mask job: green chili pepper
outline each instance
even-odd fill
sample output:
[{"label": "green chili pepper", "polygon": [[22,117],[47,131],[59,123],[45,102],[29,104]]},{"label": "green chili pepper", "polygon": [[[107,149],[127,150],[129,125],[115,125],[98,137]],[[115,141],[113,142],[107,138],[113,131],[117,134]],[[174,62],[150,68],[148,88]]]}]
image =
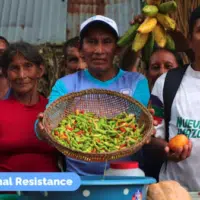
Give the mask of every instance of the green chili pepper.
[{"label": "green chili pepper", "polygon": [[[133,145],[142,140],[142,132],[144,129],[144,125],[139,127],[133,114],[122,113],[111,119],[104,117],[98,118],[94,113],[81,111],[74,114],[73,113],[69,115],[59,123],[58,127],[53,130],[52,133],[58,141],[61,144],[69,148],[73,149],[77,151],[97,153],[115,151]],[[64,132],[67,136],[67,140],[63,134]]]}]

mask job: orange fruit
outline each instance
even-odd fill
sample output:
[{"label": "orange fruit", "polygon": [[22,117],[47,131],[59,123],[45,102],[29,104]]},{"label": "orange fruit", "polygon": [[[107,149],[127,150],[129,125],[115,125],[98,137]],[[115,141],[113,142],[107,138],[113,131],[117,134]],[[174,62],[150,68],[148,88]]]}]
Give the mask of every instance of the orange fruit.
[{"label": "orange fruit", "polygon": [[184,146],[189,144],[189,140],[188,137],[183,134],[180,134],[176,136],[171,139],[170,140],[168,144],[168,145],[170,149],[170,150],[175,151],[180,148],[184,147]]}]

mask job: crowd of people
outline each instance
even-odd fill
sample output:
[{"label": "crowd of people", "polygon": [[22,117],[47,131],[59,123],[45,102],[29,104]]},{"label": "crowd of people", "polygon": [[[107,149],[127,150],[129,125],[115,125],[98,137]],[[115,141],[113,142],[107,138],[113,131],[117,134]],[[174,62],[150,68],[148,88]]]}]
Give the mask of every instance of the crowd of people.
[{"label": "crowd of people", "polygon": [[[190,191],[200,191],[198,152],[200,145],[198,141],[200,134],[200,118],[198,110],[200,103],[198,96],[200,87],[200,62],[200,6],[192,12],[189,24],[189,42],[195,58],[185,66],[178,52],[156,46],[147,64],[145,76],[137,71],[138,57],[127,56],[135,60],[127,62],[124,56],[119,63],[124,66],[117,66],[113,64],[115,56],[121,53],[120,48],[116,45],[119,37],[118,27],[114,20],[100,15],[92,17],[83,22],[80,27],[80,35],[66,42],[63,49],[66,69],[66,75],[56,81],[48,99],[37,92],[38,83],[44,72],[44,62],[42,57],[33,46],[25,42],[10,43],[4,38],[0,36],[0,108],[1,112],[0,119],[0,172],[51,172],[66,171],[75,172],[82,176],[103,174],[104,168],[109,166],[109,163],[86,162],[65,157],[45,141],[44,128],[42,124],[43,112],[53,101],[66,94],[92,88],[101,88],[121,92],[134,98],[145,106],[151,105],[154,110],[155,133],[150,142],[134,155],[122,158],[123,161],[138,161],[141,168],[145,171],[146,175],[154,177],[158,180],[176,180]],[[178,134],[185,134],[190,140],[189,144],[173,152],[169,149],[168,140]],[[168,95],[165,95],[165,86],[168,82]],[[175,79],[177,74],[181,77],[179,82]],[[170,114],[167,115],[166,105],[168,105]],[[131,55],[129,46],[125,51]],[[170,104],[168,96],[173,96]],[[178,86],[173,88],[173,84]]]}]

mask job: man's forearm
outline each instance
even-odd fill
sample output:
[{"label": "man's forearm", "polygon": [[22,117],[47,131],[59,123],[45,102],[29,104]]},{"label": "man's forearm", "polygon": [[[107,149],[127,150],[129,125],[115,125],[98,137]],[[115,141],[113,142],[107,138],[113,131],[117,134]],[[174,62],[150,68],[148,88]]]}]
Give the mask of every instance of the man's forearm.
[{"label": "man's forearm", "polygon": [[152,155],[153,153],[155,157],[162,157],[162,158],[166,156],[165,150],[165,146],[166,147],[168,143],[164,140],[159,138],[152,137],[151,142],[149,144],[145,145],[145,149],[149,149],[147,150],[151,151]]},{"label": "man's forearm", "polygon": [[160,138],[158,138],[152,137],[150,144],[152,148],[161,149],[159,150],[164,151],[165,148],[168,144],[166,141]]}]

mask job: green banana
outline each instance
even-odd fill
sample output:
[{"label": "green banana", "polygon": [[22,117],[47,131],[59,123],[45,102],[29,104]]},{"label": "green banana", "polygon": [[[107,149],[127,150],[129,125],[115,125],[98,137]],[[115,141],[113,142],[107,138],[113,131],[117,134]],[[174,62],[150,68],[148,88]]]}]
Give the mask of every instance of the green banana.
[{"label": "green banana", "polygon": [[148,5],[144,6],[144,8],[142,10],[145,15],[150,17],[154,17],[158,12],[158,7],[154,5]]},{"label": "green banana", "polygon": [[122,47],[128,44],[133,41],[134,38],[137,32],[138,26],[139,28],[139,23],[135,23],[137,24],[132,25],[118,41],[117,44],[119,47]]},{"label": "green banana", "polygon": [[174,1],[170,1],[163,3],[159,5],[159,12],[163,14],[166,14],[171,13],[175,11],[176,11],[177,7],[177,3]]},{"label": "green banana", "polygon": [[150,57],[153,51],[155,40],[154,42],[154,37],[153,33],[151,33],[148,38],[148,40],[144,47],[143,52],[143,60],[148,64]]},{"label": "green banana", "polygon": [[166,48],[170,50],[175,50],[175,43],[171,36],[169,35],[167,35],[167,37]]}]

